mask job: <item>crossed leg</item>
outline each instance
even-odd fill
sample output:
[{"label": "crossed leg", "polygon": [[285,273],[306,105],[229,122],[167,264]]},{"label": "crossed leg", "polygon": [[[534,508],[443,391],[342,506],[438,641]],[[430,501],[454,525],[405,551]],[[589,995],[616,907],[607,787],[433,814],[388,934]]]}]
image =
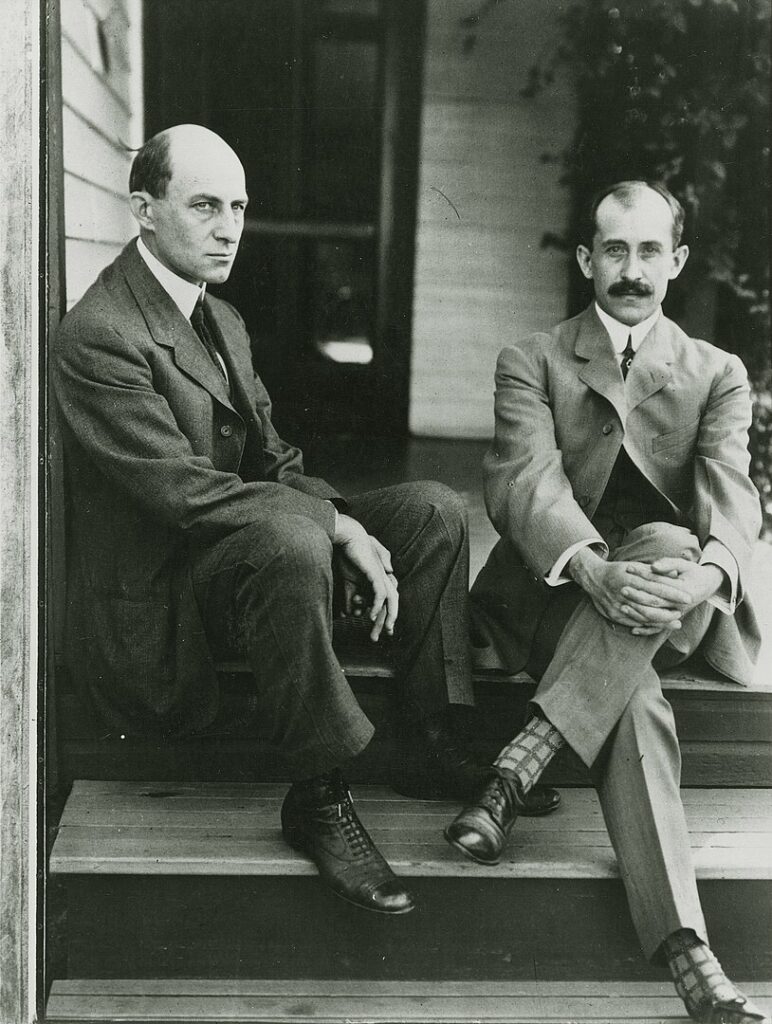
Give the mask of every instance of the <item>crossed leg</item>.
[{"label": "crossed leg", "polygon": [[[591,770],[628,897],[633,921],[647,957],[663,951],[679,993],[694,1019],[749,1024],[764,1016],[729,982],[709,948],[691,858],[689,837],[680,796],[680,754],[672,711],[662,692],[656,668],[678,664],[698,647],[716,610],[705,603],[689,612],[675,636],[664,633],[641,637],[603,617],[577,587],[555,597],[536,638],[528,671],[542,677],[531,705],[536,715],[495,760],[492,777],[472,805],[463,810],[445,832],[450,842],[468,856],[484,863],[495,862],[520,811],[524,795],[564,742],[569,744]],[[650,562],[669,555],[699,559],[700,547],[691,532],[668,523],[649,523],[632,530],[611,555],[614,560]]]},{"label": "crossed leg", "polygon": [[[563,615],[571,615],[561,630],[546,622],[547,646],[553,645],[532,704],[552,724],[588,767],[592,765],[639,685],[647,678],[659,687],[653,665],[673,665],[683,660],[696,649],[706,632],[714,609],[705,603],[684,617],[682,628],[674,635],[664,632],[649,636],[634,635],[629,628],[614,623],[602,616],[578,587],[570,585],[571,593],[567,601],[561,596]],[[660,558],[683,555],[697,561],[700,555],[699,543],[689,530],[671,524],[654,522],[642,525],[631,531],[611,554],[614,561],[637,561],[649,564]],[[549,606],[543,618],[550,620]]]}]

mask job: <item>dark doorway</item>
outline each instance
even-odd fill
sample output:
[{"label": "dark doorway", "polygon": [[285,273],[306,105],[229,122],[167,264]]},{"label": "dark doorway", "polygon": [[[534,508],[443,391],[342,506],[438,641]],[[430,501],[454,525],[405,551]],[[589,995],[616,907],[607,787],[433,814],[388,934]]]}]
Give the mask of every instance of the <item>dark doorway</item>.
[{"label": "dark doorway", "polygon": [[424,3],[410,0],[145,0],[144,19],[146,122],[148,136],[169,125],[190,120],[210,126],[234,146],[245,164],[250,203],[242,248],[230,281],[219,292],[240,310],[253,340],[255,364],[273,397],[276,426],[291,439],[305,442],[332,434],[406,436],[407,428],[421,67]]}]

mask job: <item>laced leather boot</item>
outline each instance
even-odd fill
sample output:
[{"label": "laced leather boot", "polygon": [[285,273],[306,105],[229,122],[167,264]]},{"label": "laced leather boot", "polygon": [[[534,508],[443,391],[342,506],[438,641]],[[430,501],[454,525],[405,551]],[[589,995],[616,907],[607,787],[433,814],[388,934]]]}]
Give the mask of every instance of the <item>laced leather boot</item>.
[{"label": "laced leather boot", "polygon": [[446,840],[466,856],[482,864],[490,865],[498,863],[508,835],[518,815],[522,813],[525,803],[520,780],[512,771],[493,765],[489,770],[489,778],[481,790],[475,802],[463,809],[444,831]]},{"label": "laced leather boot", "polygon": [[336,895],[361,908],[388,914],[404,914],[414,909],[413,897],[393,872],[379,851],[358,817],[349,790],[337,772],[327,776],[321,776],[292,786],[286,796],[281,811],[281,822],[284,839],[292,847],[306,854],[315,862],[323,881]]}]

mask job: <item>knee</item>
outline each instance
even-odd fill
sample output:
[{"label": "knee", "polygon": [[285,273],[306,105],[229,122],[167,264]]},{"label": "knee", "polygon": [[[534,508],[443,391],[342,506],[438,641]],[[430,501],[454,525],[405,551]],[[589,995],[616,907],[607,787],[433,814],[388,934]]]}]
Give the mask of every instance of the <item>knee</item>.
[{"label": "knee", "polygon": [[463,498],[451,488],[441,483],[434,481],[422,481],[411,486],[415,489],[415,497],[421,505],[440,517],[450,535],[455,538],[463,536],[467,529],[467,510]]},{"label": "knee", "polygon": [[288,571],[307,572],[321,571],[325,573],[331,571],[332,559],[332,542],[323,528],[311,520],[299,516],[286,518],[297,519],[298,523],[285,523],[279,530],[277,536],[277,548],[282,562]]},{"label": "knee", "polygon": [[625,559],[650,562],[663,557],[682,557],[694,561],[699,561],[701,550],[696,536],[687,528],[666,522],[651,522],[638,527],[627,535],[616,557],[621,554]]},{"label": "knee", "polygon": [[308,580],[316,575],[332,575],[332,544],[328,535],[321,526],[304,516],[285,515],[278,516],[269,523],[262,523],[257,526],[260,532],[260,547],[269,553],[269,560],[279,572]]}]

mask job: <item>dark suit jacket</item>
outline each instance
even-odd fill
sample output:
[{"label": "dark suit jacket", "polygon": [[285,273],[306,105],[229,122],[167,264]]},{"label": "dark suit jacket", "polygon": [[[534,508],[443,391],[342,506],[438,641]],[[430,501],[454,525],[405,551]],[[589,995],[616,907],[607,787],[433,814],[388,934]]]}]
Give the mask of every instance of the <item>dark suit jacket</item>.
[{"label": "dark suit jacket", "polygon": [[[641,344],[624,383],[616,352],[593,307],[546,334],[535,334],[500,352],[496,373],[495,438],[484,462],[486,500],[489,514],[501,537],[472,589],[473,597],[504,664],[513,671],[525,666],[536,626],[551,592],[543,580],[564,550],[584,538],[602,539],[593,519],[621,447],[674,512],[676,520],[693,530],[702,546],[710,536],[722,542],[738,562],[740,601],[760,526],[760,502],[749,476],[748,429],[752,418],[747,374],[739,359],[705,342],[689,338],[675,323],[662,316]],[[732,679],[747,685],[759,650],[759,629],[749,601],[743,601],[733,616],[717,613],[701,649],[712,666]]]},{"label": "dark suit jacket", "polygon": [[132,241],[64,318],[55,338],[52,363],[53,381],[63,423],[69,508],[67,618],[68,660],[71,671],[88,686],[102,714],[117,730],[182,732],[208,725],[218,705],[216,680],[189,574],[189,552],[279,510],[310,518],[333,536],[336,492],[323,481],[304,476],[301,453],[283,442],[272,427],[270,400],[251,363],[249,338],[239,315],[228,303],[212,298],[207,300],[219,346],[228,368],[232,394],[189,323],[146,266]]}]

